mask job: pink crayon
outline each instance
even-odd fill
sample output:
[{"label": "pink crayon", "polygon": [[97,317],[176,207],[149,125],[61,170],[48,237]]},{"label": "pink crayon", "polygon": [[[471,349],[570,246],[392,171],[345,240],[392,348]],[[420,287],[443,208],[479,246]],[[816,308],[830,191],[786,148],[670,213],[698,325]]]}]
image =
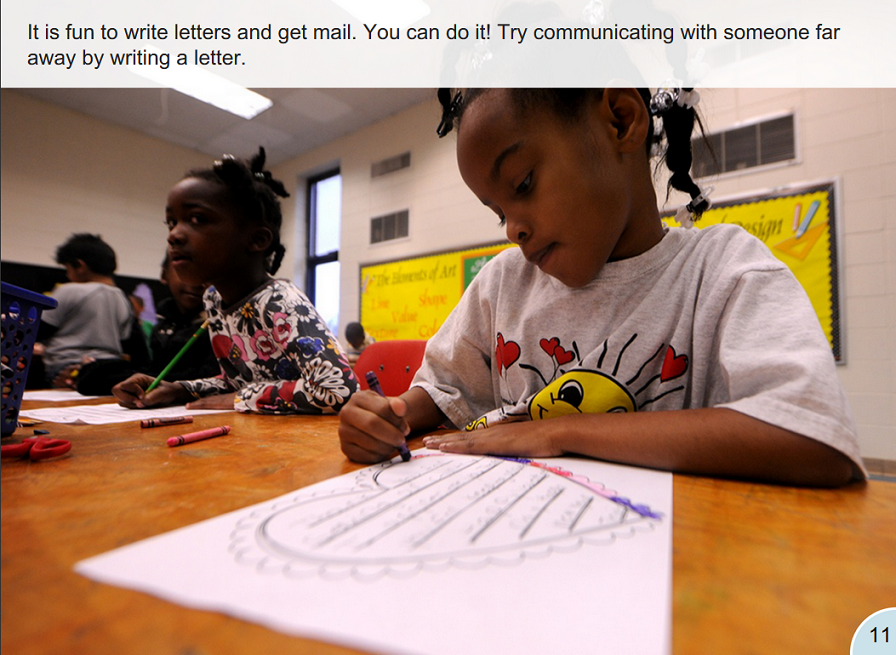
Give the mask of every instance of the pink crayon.
[{"label": "pink crayon", "polygon": [[227,425],[195,432],[169,438],[166,443],[170,447],[179,446],[185,444],[207,439],[225,435],[231,431],[231,426]]}]

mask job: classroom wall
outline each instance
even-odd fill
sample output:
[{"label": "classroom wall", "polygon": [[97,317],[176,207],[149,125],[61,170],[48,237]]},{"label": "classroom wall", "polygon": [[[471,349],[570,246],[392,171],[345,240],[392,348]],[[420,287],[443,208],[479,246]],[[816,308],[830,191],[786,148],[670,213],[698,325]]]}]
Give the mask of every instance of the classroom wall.
[{"label": "classroom wall", "polygon": [[[866,457],[896,460],[896,156],[896,119],[890,109],[896,102],[896,90],[770,90],[702,90],[702,108],[709,130],[717,130],[786,110],[797,110],[799,164],[749,172],[715,181],[715,198],[765,191],[776,187],[831,178],[838,178],[842,239],[841,245],[845,298],[845,365],[837,367],[858,421],[862,453]],[[117,250],[122,274],[155,277],[164,247],[163,207],[168,190],[188,168],[208,165],[210,158],[3,88],[0,169],[2,173],[2,260],[51,265],[55,247],[74,231],[100,232]],[[302,282],[304,239],[304,179],[336,165],[343,173],[341,326],[359,317],[359,266],[502,240],[496,217],[473,197],[460,180],[454,157],[454,136],[435,138],[439,114],[435,101],[421,104],[274,168],[275,173],[297,192],[284,203],[284,237],[288,255],[280,274]],[[406,240],[369,246],[369,218],[405,208],[410,210],[410,235]],[[411,168],[371,180],[370,163],[407,151],[412,153]],[[665,207],[674,210],[682,201],[675,195]]]},{"label": "classroom wall", "polygon": [[2,225],[0,252],[2,260],[55,267],[54,250],[74,232],[99,233],[117,252],[119,274],[156,279],[165,250],[164,207],[169,188],[179,180],[187,169],[210,165],[207,156],[4,88],[0,94],[0,170]]},{"label": "classroom wall", "polygon": [[[328,144],[306,155],[276,167],[274,172],[281,180],[296,183],[297,193],[284,202],[284,216],[295,216],[304,230],[305,198],[303,191],[309,178],[325,170],[338,166],[343,177],[342,220],[340,252],[341,275],[340,326],[359,319],[359,269],[361,265],[442,251],[465,246],[502,241],[506,238],[496,216],[482,205],[464,186],[457,169],[453,135],[439,140],[435,134],[439,114],[438,103],[433,99],[392,116],[373,126]],[[409,235],[407,239],[370,245],[370,218],[402,210],[409,209]],[[371,179],[371,163],[411,151],[411,167]],[[299,251],[293,264],[301,268],[305,263]],[[305,243],[301,234],[296,237],[296,244]]]},{"label": "classroom wall", "polygon": [[[798,164],[749,171],[715,180],[714,198],[756,193],[787,185],[833,178],[839,180],[839,207],[844,290],[845,364],[837,367],[857,419],[862,452],[865,457],[896,460],[896,168],[896,120],[891,109],[896,103],[896,89],[820,89],[700,90],[707,131],[717,131],[784,111],[796,110]],[[282,179],[297,180],[301,188],[304,178],[320,169],[338,164],[343,172],[342,277],[340,325],[359,318],[359,266],[503,239],[496,217],[473,197],[459,178],[454,157],[454,135],[438,140],[435,130],[440,113],[436,103],[424,103],[278,167]],[[405,208],[410,210],[410,237],[391,244],[368,245],[370,217]],[[370,178],[370,163],[410,150],[412,167],[375,180]],[[657,176],[658,197],[663,209],[675,210],[684,200],[677,192],[665,203],[665,177]]]}]

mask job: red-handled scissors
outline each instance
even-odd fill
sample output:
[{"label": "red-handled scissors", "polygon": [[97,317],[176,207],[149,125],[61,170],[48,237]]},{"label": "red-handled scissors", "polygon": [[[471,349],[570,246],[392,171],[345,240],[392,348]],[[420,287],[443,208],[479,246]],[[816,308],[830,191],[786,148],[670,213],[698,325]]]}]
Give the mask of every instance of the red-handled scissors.
[{"label": "red-handled scissors", "polygon": [[67,440],[40,436],[25,438],[20,444],[0,445],[0,453],[3,459],[10,458],[24,458],[29,457],[33,462],[60,456],[68,453],[71,449],[71,442]]}]

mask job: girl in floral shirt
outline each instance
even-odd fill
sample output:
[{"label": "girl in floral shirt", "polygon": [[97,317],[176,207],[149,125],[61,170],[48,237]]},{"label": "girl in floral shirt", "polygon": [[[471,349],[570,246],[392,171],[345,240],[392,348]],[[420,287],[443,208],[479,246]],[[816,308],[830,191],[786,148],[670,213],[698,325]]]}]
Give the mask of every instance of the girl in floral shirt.
[{"label": "girl in floral shirt", "polygon": [[277,196],[289,196],[282,184],[263,169],[265,156],[263,148],[249,163],[226,156],[210,169],[191,171],[169,193],[166,214],[169,259],[182,280],[208,287],[204,298],[213,350],[221,367],[221,376],[182,382],[163,382],[150,393],[144,393],[154,378],[138,373],[112,389],[122,405],[137,408],[189,402],[188,408],[228,408],[265,413],[337,413],[359,387],[341,347],[306,296],[290,282],[271,278],[281,263],[285,249],[280,242],[281,213]]}]

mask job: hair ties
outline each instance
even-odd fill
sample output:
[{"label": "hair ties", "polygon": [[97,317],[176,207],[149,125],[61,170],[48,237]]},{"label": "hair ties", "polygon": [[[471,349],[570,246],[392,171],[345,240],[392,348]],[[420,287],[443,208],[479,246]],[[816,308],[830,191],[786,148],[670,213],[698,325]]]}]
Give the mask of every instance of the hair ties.
[{"label": "hair ties", "polygon": [[220,160],[215,160],[213,163],[213,168],[216,172],[221,170],[225,165],[235,162],[236,158],[231,154],[224,154]]},{"label": "hair ties", "polygon": [[437,135],[441,138],[447,135],[453,128],[454,120],[463,102],[463,95],[459,90],[448,105],[444,107],[441,121],[437,129]]},{"label": "hair ties", "polygon": [[700,99],[699,93],[692,89],[688,89],[684,90],[680,90],[678,96],[676,103],[680,106],[690,109],[696,107]]},{"label": "hair ties", "polygon": [[264,185],[275,195],[285,198],[290,196],[282,182],[273,178],[271,172],[263,169],[266,156],[264,148],[259,146],[259,152],[251,161],[239,160],[231,154],[224,154],[220,160],[214,161],[212,169],[218,178],[228,187],[234,187],[250,186],[256,181]]},{"label": "hair ties", "polygon": [[668,88],[664,87],[657,90],[655,94],[651,97],[649,104],[650,113],[655,116],[661,115],[673,107],[678,101],[680,92],[678,88]]},{"label": "hair ties", "polygon": [[688,109],[693,109],[699,103],[700,97],[698,93],[692,89],[683,89],[679,87],[662,87],[652,96],[648,105],[651,114],[655,116],[659,116],[668,111],[674,106],[678,106]]},{"label": "hair ties", "polygon": [[675,219],[681,227],[688,229],[693,228],[695,220],[712,206],[709,196],[715,188],[709,185],[705,191],[698,187],[699,193],[689,202],[678,209],[675,215]]}]

